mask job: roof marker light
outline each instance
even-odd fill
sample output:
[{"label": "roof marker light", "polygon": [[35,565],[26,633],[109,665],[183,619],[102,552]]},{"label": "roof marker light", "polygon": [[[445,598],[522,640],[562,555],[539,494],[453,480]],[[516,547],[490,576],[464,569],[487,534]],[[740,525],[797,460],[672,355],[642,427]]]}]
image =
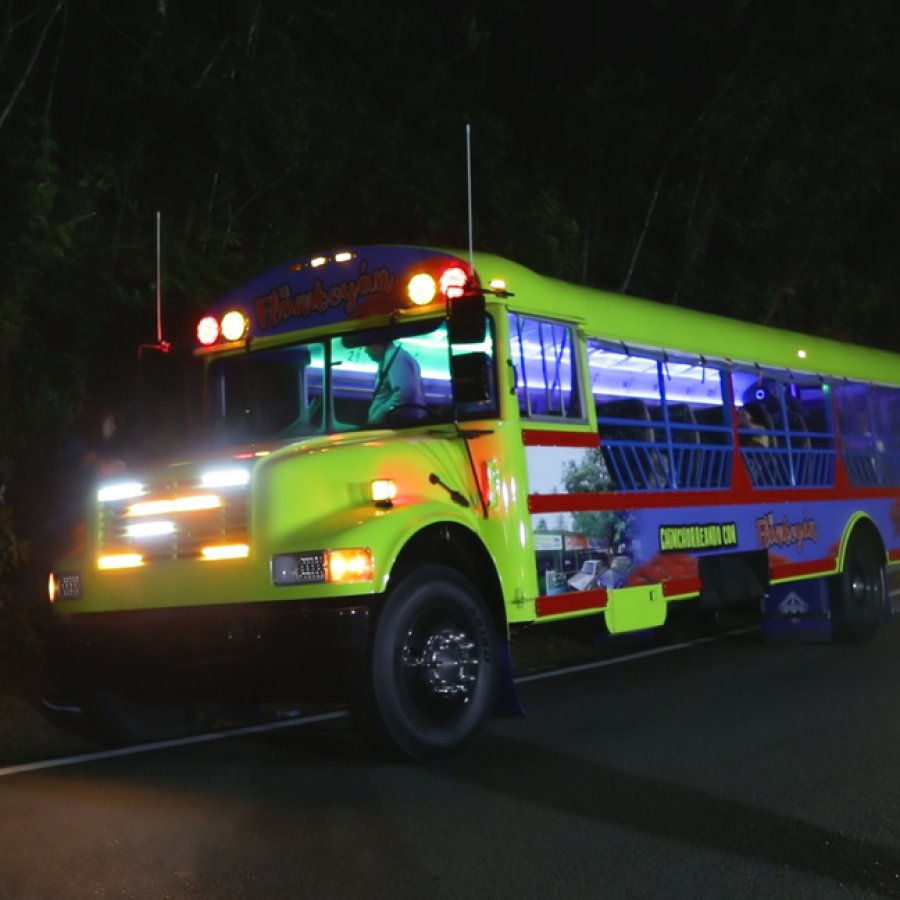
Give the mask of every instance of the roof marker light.
[{"label": "roof marker light", "polygon": [[219,333],[219,323],[213,316],[206,316],[199,321],[196,333],[198,342],[204,346],[212,345],[218,339]]},{"label": "roof marker light", "polygon": [[412,302],[419,306],[425,305],[429,303],[434,299],[436,292],[436,285],[434,279],[426,273],[418,273],[411,278],[408,285],[408,294]]},{"label": "roof marker light", "polygon": [[460,266],[453,266],[446,269],[441,276],[440,282],[442,293],[449,299],[454,299],[462,296],[467,280],[466,272]]},{"label": "roof marker light", "polygon": [[353,259],[354,254],[348,251],[345,251],[336,253],[334,258],[336,262],[341,263],[349,261]]},{"label": "roof marker light", "polygon": [[247,319],[242,313],[236,310],[232,310],[225,314],[221,322],[221,332],[223,337],[229,341],[236,341],[240,339],[245,335],[247,328]]},{"label": "roof marker light", "polygon": [[323,266],[328,261],[326,257],[317,257],[310,260],[310,266],[313,268],[317,268]]}]

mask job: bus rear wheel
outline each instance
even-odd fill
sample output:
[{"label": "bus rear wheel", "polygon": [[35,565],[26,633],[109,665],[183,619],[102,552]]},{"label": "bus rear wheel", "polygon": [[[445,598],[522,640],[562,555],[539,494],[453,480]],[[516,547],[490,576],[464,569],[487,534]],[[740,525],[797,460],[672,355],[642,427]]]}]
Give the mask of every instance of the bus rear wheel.
[{"label": "bus rear wheel", "polygon": [[846,552],[844,566],[840,574],[834,577],[831,582],[830,596],[833,636],[836,641],[847,643],[860,643],[873,637],[883,614],[886,598],[886,587],[883,556],[880,552],[876,541],[863,530],[857,529],[851,536]]},{"label": "bus rear wheel", "polygon": [[498,664],[496,629],[488,609],[470,581],[448,566],[430,565],[417,568],[404,577],[388,595],[376,623],[365,670],[362,699],[355,713],[363,732],[381,746],[414,760],[424,760],[454,751],[473,737],[482,727],[493,708],[498,682]]}]

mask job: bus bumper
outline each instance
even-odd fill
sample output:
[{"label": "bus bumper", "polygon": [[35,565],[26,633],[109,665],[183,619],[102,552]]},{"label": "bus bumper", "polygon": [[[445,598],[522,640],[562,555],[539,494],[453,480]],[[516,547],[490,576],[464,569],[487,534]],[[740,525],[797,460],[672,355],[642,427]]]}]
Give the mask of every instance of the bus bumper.
[{"label": "bus bumper", "polygon": [[46,627],[50,690],[74,695],[97,688],[131,689],[164,697],[184,692],[211,699],[347,699],[356,682],[367,644],[373,598],[364,603],[335,605],[334,601],[291,601],[104,613],[56,613]]}]

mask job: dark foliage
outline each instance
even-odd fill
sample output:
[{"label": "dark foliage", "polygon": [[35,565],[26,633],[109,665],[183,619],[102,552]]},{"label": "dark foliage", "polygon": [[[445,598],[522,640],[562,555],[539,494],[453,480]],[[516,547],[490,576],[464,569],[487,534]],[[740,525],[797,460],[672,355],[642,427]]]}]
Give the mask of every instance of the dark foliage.
[{"label": "dark foliage", "polygon": [[592,4],[489,0],[430,6],[408,0],[378,5],[360,0],[0,0],[0,273],[0,485],[31,536],[52,500],[53,459],[90,401],[102,396],[127,407],[139,345],[155,339],[155,215],[162,211],[166,330],[177,342],[205,301],[228,285],[291,256],[343,243],[405,242],[463,246],[467,240],[465,122],[473,126],[475,242],[550,274],[787,327],[900,349],[897,218],[900,67],[895,62],[900,6],[891,0],[725,0],[710,5],[658,0],[597,0]]}]

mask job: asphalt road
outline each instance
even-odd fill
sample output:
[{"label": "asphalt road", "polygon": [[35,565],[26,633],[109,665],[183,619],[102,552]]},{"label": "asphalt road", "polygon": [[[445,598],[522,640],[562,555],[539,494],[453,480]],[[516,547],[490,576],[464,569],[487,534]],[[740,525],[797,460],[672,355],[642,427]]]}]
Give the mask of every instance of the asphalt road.
[{"label": "asphalt road", "polygon": [[458,756],[424,766],[383,761],[368,757],[343,716],[272,731],[32,770],[0,771],[0,899],[108,897],[187,898],[643,898],[844,898],[900,895],[900,620],[862,647],[763,645],[755,635],[742,635],[520,684],[527,718],[494,720],[480,741]]}]

